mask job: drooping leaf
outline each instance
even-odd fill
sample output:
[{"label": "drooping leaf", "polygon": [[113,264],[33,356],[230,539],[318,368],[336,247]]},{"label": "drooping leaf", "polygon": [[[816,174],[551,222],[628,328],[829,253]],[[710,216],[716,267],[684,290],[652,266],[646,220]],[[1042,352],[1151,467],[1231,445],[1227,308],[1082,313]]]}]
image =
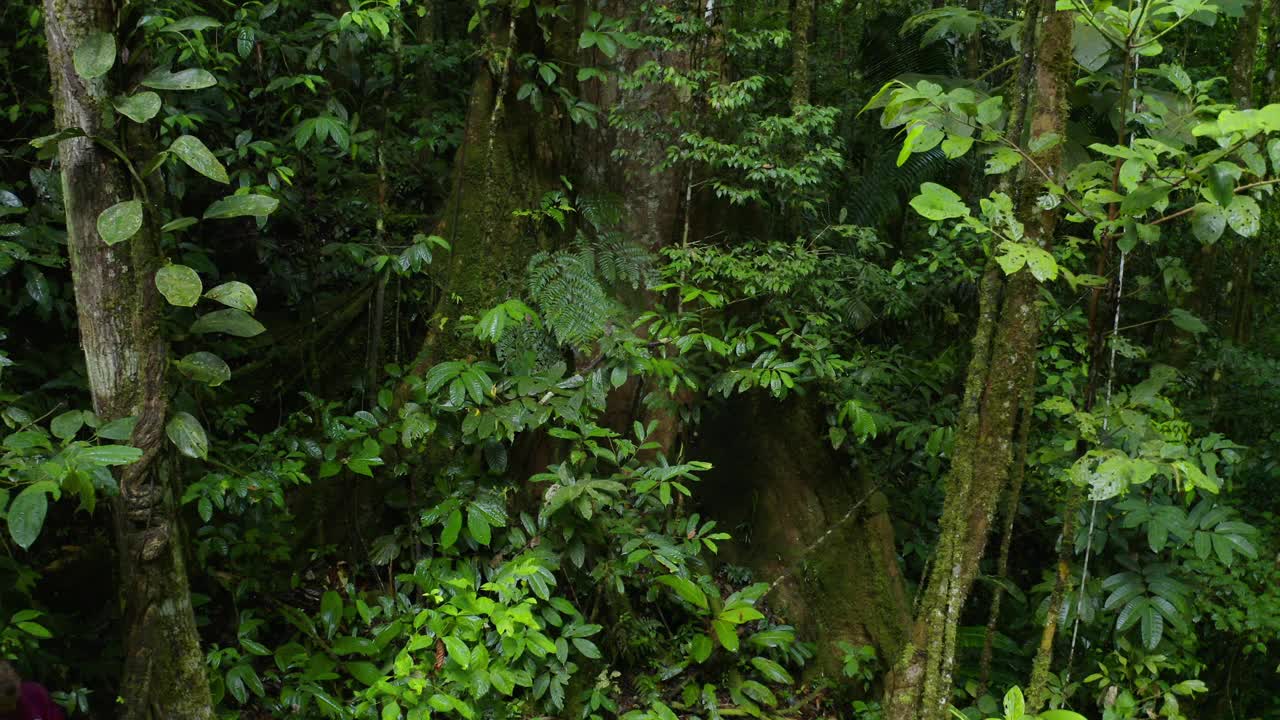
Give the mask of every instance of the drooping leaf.
[{"label": "drooping leaf", "polygon": [[29,549],[41,532],[47,512],[48,504],[46,488],[37,484],[28,486],[15,498],[8,510],[6,519],[11,538],[23,549]]},{"label": "drooping leaf", "polygon": [[258,301],[255,291],[247,284],[237,281],[228,281],[211,289],[205,294],[206,298],[213,300],[229,307],[239,309],[249,313],[255,312]]},{"label": "drooping leaf", "polygon": [[140,200],[130,200],[119,203],[108,208],[99,215],[96,225],[99,236],[109,245],[114,245],[128,239],[134,235],[141,229],[143,222],[143,207]]},{"label": "drooping leaf", "polygon": [[199,420],[189,413],[181,411],[174,414],[166,426],[166,434],[169,439],[178,449],[185,456],[198,459],[206,459],[208,455],[208,438]]},{"label": "drooping leaf", "polygon": [[162,104],[161,98],[156,92],[145,91],[128,97],[121,97],[113,100],[113,107],[122,114],[137,123],[144,123],[156,116],[161,108]]},{"label": "drooping leaf", "polygon": [[235,308],[210,312],[200,317],[191,325],[190,332],[197,334],[202,334],[218,332],[244,338],[253,337],[265,331],[265,327],[255,319],[242,310]]},{"label": "drooping leaf", "polygon": [[102,31],[90,33],[73,52],[73,63],[76,71],[82,78],[91,79],[105,75],[114,65],[117,47],[114,35]]},{"label": "drooping leaf", "polygon": [[265,217],[275,211],[279,204],[277,199],[262,195],[249,194],[247,195],[233,195],[214,202],[204,212],[203,219],[222,219],[251,216],[258,217]]},{"label": "drooping leaf", "polygon": [[186,265],[171,264],[160,268],[155,274],[155,283],[158,290],[171,305],[182,307],[192,307],[198,302],[203,287],[201,279],[196,271]]},{"label": "drooping leaf", "polygon": [[201,174],[217,182],[225,184],[230,181],[225,168],[199,138],[189,135],[183,135],[173,141],[168,149],[177,156],[186,164]]}]

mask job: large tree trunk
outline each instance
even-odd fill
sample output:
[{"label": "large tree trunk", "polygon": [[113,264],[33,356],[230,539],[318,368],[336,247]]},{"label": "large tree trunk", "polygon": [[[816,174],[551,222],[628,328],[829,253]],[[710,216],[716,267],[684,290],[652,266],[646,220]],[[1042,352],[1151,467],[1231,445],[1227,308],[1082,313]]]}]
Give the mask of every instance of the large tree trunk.
[{"label": "large tree trunk", "polygon": [[[946,492],[940,536],[923,597],[919,603],[908,643],[891,675],[886,693],[886,717],[895,720],[939,720],[945,717],[951,696],[957,632],[964,607],[983,556],[996,506],[1011,476],[1018,416],[1033,384],[1041,315],[1036,306],[1038,283],[1025,269],[1007,278],[992,262],[981,280],[979,316]],[[1032,75],[1029,122],[1031,138],[1065,130],[1067,75],[1071,69],[1071,13],[1056,11],[1051,0],[1042,4]],[[1051,244],[1057,215],[1040,210],[1035,201],[1044,186],[1044,179],[1025,169],[1016,192],[1017,211],[1025,226],[1027,241]],[[1037,163],[1054,175],[1060,164],[1060,151],[1054,147],[1037,158]]]},{"label": "large tree trunk", "polygon": [[[108,247],[96,232],[96,219],[103,210],[141,191],[131,186],[123,168],[108,152],[87,137],[62,141],[60,149],[69,248],[81,337],[95,411],[103,421],[134,415],[138,420],[130,443],[143,451],[142,459],[118,473],[120,493],[112,504],[121,566],[126,662],[119,692],[124,704],[120,717],[129,720],[168,718],[212,719],[209,688],[189,593],[180,528],[175,511],[174,464],[165,442],[167,348],[159,328],[159,297],[151,278],[161,261],[154,214],[136,236]],[[46,35],[58,127],[82,128],[90,137],[110,134],[103,120],[111,116],[109,76],[86,81],[76,73],[72,60],[75,49],[92,32],[115,32],[115,6],[110,0],[45,0]]]},{"label": "large tree trunk", "polygon": [[711,413],[702,425],[702,437],[692,455],[712,461],[714,469],[699,491],[700,502],[735,541],[722,545],[722,561],[751,568],[757,581],[773,584],[764,602],[799,631],[801,637],[816,643],[815,671],[839,679],[844,656],[839,642],[873,646],[881,658],[897,657],[910,624],[910,607],[898,562],[887,498],[876,487],[884,481],[863,464],[855,464],[842,452],[834,451],[827,441],[827,425],[816,402],[797,397],[779,402],[757,393],[735,398]]}]

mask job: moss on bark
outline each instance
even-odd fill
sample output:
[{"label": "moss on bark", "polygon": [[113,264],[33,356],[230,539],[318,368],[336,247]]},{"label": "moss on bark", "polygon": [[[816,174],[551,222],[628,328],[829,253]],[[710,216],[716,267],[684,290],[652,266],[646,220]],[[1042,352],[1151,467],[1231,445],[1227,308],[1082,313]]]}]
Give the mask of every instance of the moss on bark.
[{"label": "moss on bark", "polygon": [[[706,433],[695,455],[709,459],[715,466],[698,498],[734,540],[722,546],[721,560],[750,568],[758,581],[770,582],[785,573],[791,573],[766,600],[770,609],[797,628],[802,638],[817,643],[816,671],[839,679],[843,656],[838,641],[874,646],[883,659],[898,654],[909,620],[909,608],[897,562],[887,500],[875,487],[875,480],[866,468],[854,468],[845,454],[834,451],[826,441],[826,427],[819,409],[810,401],[793,399],[781,404],[759,394],[734,399],[702,423]],[[822,543],[814,545],[861,500],[863,504]]]},{"label": "moss on bark", "polygon": [[[143,451],[141,459],[117,472],[120,494],[112,503],[122,580],[120,593],[125,613],[125,664],[119,692],[123,704],[118,717],[128,720],[175,718],[198,720],[213,717],[209,688],[189,593],[182,536],[175,509],[173,459],[163,433],[170,391],[166,383],[167,346],[160,332],[160,299],[151,278],[161,262],[155,207],[146,202],[144,228],[126,241],[109,247],[96,232],[96,219],[104,209],[134,196],[146,201],[145,188],[132,186],[121,164],[98,144],[85,137],[62,141],[60,151],[69,249],[80,331],[95,412],[105,421],[133,415],[138,420],[129,443]],[[72,60],[74,50],[91,32],[114,32],[114,3],[104,0],[45,0],[46,31],[57,126],[81,128],[88,136],[111,137],[111,75],[86,81],[76,73]]]}]

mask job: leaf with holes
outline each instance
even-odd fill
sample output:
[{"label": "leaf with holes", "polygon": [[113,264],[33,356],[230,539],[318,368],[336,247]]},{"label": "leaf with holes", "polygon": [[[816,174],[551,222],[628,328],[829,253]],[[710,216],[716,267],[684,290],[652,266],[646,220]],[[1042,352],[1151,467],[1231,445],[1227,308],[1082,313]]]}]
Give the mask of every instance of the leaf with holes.
[{"label": "leaf with holes", "polygon": [[201,280],[196,271],[185,265],[172,264],[161,268],[155,275],[155,283],[158,290],[171,305],[182,307],[193,307],[198,301],[203,288]]},{"label": "leaf with holes", "polygon": [[172,142],[168,149],[179,157],[187,165],[201,174],[217,182],[225,184],[230,181],[225,168],[199,138],[189,135],[183,135]]},{"label": "leaf with holes", "polygon": [[1234,198],[1225,211],[1227,222],[1232,229],[1243,237],[1255,237],[1260,230],[1261,218],[1261,211],[1257,202],[1252,198],[1245,195],[1239,195]]},{"label": "leaf with holes", "polygon": [[114,205],[106,209],[98,216],[96,225],[98,233],[102,240],[109,245],[114,245],[128,239],[134,235],[141,229],[143,222],[143,207],[140,200],[129,200]]},{"label": "leaf with holes", "polygon": [[1209,203],[1198,203],[1192,212],[1191,223],[1192,232],[1199,241],[1206,245],[1212,245],[1219,239],[1225,230],[1227,223],[1227,216],[1219,206]]}]

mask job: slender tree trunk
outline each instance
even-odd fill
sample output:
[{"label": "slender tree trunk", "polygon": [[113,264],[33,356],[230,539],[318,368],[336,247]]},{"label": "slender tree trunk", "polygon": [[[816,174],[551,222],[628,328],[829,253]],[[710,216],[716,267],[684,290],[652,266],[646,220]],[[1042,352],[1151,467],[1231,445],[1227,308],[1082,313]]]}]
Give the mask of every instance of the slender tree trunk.
[{"label": "slender tree trunk", "polygon": [[[198,720],[212,717],[209,688],[188,588],[181,529],[175,512],[174,461],[165,439],[167,349],[159,324],[160,299],[151,278],[161,261],[153,212],[137,235],[117,245],[107,246],[96,232],[96,219],[103,210],[142,191],[130,185],[124,169],[108,152],[87,137],[62,141],[60,151],[69,249],[81,336],[95,412],[105,421],[134,415],[138,420],[130,442],[144,453],[139,461],[117,473],[121,494],[112,502],[121,567],[126,658],[119,693],[124,703],[119,717],[128,720],[175,718]],[[103,118],[110,117],[110,76],[87,80],[77,74],[71,61],[75,50],[92,32],[114,32],[116,4],[110,0],[44,0],[46,30],[57,126],[80,128],[93,137],[109,134]]]},{"label": "slender tree trunk", "polygon": [[1267,33],[1267,38],[1265,47],[1266,71],[1264,76],[1266,81],[1265,99],[1268,103],[1277,101],[1280,97],[1280,0],[1271,0],[1268,10]]},{"label": "slender tree trunk", "polygon": [[[964,606],[978,572],[995,510],[1011,476],[1019,413],[1034,381],[1035,359],[1040,329],[1040,314],[1035,303],[1039,285],[1026,269],[1006,278],[993,261],[981,279],[979,315],[941,521],[941,534],[925,589],[915,617],[909,641],[892,673],[886,688],[886,717],[892,720],[942,720],[951,697],[957,632]],[[1071,69],[1071,13],[1056,11],[1052,0],[1047,0],[1042,8],[1031,78],[1030,137],[1065,132],[1067,77]],[[1019,179],[1015,201],[1029,241],[1050,245],[1056,225],[1056,214],[1040,210],[1035,199],[1043,192],[1044,179],[1028,171]],[[1060,151],[1055,147],[1041,153],[1036,162],[1054,176],[1060,163]]]},{"label": "slender tree trunk", "polygon": [[1242,108],[1253,107],[1254,73],[1256,68],[1257,52],[1262,11],[1266,0],[1252,0],[1251,4],[1239,22],[1236,42],[1234,46],[1233,61],[1229,79],[1232,98]]},{"label": "slender tree trunk", "polygon": [[813,23],[813,8],[812,0],[793,0],[792,17],[793,21],[792,36],[792,81],[791,104],[793,111],[797,108],[810,104],[811,95],[809,62],[810,40],[809,36]]}]

